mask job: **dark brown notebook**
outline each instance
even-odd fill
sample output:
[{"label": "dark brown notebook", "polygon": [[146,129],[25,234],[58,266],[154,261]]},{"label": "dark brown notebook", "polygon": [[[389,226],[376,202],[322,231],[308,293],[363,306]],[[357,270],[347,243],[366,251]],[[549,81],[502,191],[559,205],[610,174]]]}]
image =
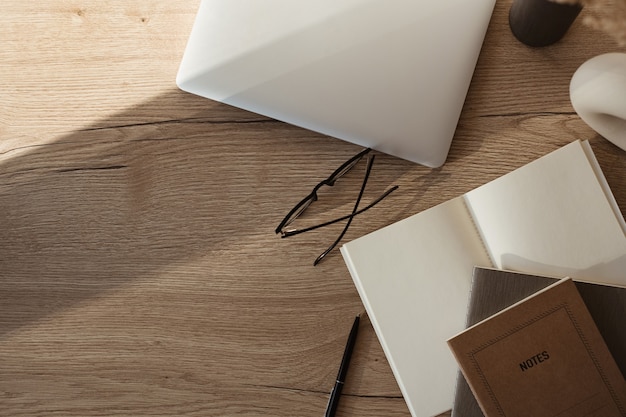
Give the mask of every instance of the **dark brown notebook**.
[{"label": "dark brown notebook", "polygon": [[463,373],[486,416],[551,416],[570,417],[587,416],[602,417],[626,416],[626,382],[607,347],[572,280],[563,279],[490,317],[449,340],[449,345],[455,355]]}]

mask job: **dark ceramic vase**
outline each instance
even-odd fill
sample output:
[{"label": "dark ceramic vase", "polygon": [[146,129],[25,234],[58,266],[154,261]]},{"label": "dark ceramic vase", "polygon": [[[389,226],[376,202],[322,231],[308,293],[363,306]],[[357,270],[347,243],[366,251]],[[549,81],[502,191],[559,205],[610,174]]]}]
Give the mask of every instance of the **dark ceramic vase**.
[{"label": "dark ceramic vase", "polygon": [[582,9],[582,6],[578,4],[566,4],[558,3],[548,0],[514,0],[509,13],[509,22],[512,32],[518,40],[529,46],[538,47],[550,45],[561,39],[565,34]]}]

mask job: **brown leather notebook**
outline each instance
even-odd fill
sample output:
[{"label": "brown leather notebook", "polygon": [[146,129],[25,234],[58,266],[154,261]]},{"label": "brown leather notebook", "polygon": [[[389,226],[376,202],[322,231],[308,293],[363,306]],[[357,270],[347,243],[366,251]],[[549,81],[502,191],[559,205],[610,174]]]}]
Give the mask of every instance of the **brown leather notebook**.
[{"label": "brown leather notebook", "polygon": [[626,382],[604,341],[572,280],[567,278],[549,286],[471,327],[448,341],[465,377],[485,415],[489,417],[494,416],[572,417],[585,416],[603,417],[626,416]]}]

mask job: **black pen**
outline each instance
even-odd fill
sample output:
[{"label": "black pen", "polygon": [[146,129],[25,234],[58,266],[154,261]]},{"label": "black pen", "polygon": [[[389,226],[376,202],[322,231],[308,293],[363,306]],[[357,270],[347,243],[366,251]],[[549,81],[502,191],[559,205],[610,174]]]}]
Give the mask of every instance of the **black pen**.
[{"label": "black pen", "polygon": [[356,316],[351,330],[348,339],[338,373],[335,384],[331,392],[324,417],[333,417],[335,414],[348,369],[350,360],[357,336],[360,316]]}]

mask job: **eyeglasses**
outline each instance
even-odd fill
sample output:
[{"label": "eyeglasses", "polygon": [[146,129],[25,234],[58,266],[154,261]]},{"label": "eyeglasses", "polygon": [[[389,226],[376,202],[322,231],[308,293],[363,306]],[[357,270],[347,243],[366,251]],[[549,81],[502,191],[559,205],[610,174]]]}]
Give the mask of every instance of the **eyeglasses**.
[{"label": "eyeglasses", "polygon": [[[311,193],[294,206],[276,228],[275,233],[280,233],[282,238],[288,237],[313,230],[333,224],[344,220],[348,220],[343,230],[339,236],[323,253],[318,256],[314,262],[314,267],[333,250],[341,240],[347,231],[354,217],[368,210],[373,207],[398,188],[398,186],[393,186],[364,208],[358,209],[361,200],[373,165],[375,155],[370,154],[371,149],[367,148],[345,162],[338,168],[326,179],[317,184],[313,189]],[[322,186],[334,186],[335,182],[346,174],[356,166],[366,155],[368,155],[366,171],[363,180],[359,194],[351,214],[313,226],[301,229],[296,229],[284,230],[293,222],[315,201],[317,201],[318,197],[317,193]]]}]

